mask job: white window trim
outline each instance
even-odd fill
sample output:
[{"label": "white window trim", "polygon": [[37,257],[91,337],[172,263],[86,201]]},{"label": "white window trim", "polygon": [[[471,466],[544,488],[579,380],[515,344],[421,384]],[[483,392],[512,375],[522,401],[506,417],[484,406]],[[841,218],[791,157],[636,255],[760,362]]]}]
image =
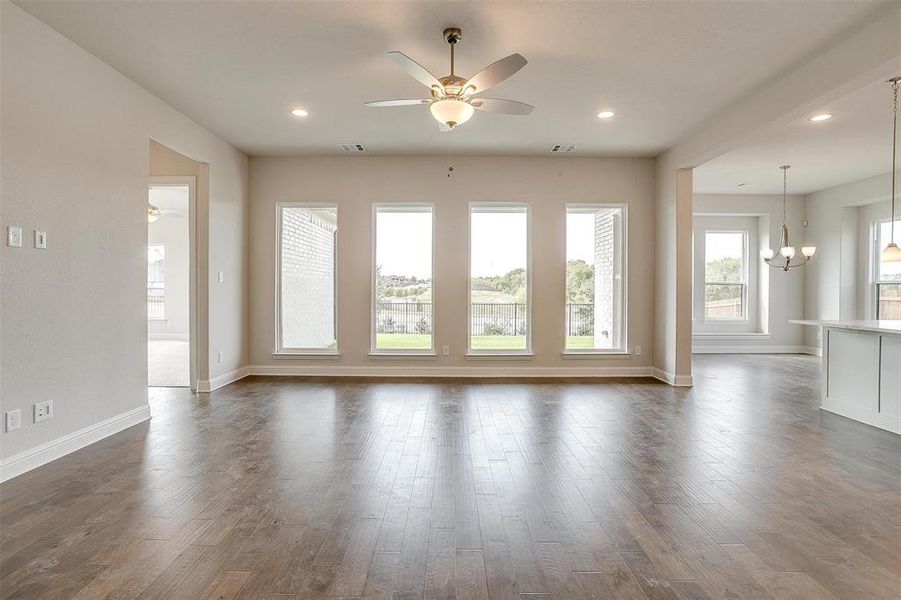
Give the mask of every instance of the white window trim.
[{"label": "white window trim", "polygon": [[312,348],[285,348],[282,339],[281,314],[281,275],[282,271],[281,250],[282,215],[284,208],[297,208],[320,209],[329,208],[335,210],[337,222],[338,206],[337,202],[276,202],[275,267],[275,349],[272,357],[281,358],[287,358],[294,357],[298,358],[307,357],[315,358],[340,356],[338,345],[339,334],[338,329],[338,320],[339,300],[337,292],[338,280],[338,237],[340,233],[340,228],[336,230],[334,253],[335,257],[334,296],[334,312],[336,349]]},{"label": "white window trim", "polygon": [[743,241],[742,282],[740,282],[743,286],[742,308],[743,316],[739,318],[708,318],[706,315],[706,307],[701,314],[701,320],[705,323],[751,323],[749,305],[750,285],[749,264],[750,260],[749,251],[749,238],[750,232],[746,230],[736,229],[716,229],[708,228],[703,230],[705,238],[704,251],[704,285],[703,290],[706,294],[706,287],[707,283],[706,278],[706,254],[707,250],[706,237],[708,233],[741,234]]},{"label": "white window trim", "polygon": [[[564,215],[568,215],[570,209],[593,209],[616,208],[621,209],[622,221],[622,238],[621,242],[622,254],[621,284],[622,292],[621,306],[622,310],[621,321],[621,343],[619,347],[607,349],[572,349],[566,347],[566,335],[564,330],[564,345],[563,356],[601,356],[624,357],[630,357],[628,339],[628,281],[629,277],[628,262],[628,228],[629,224],[628,213],[628,205],[624,203],[566,203]],[[566,253],[569,231],[565,220],[564,225],[564,311],[566,306],[566,291],[565,287],[566,275],[566,264],[568,260]]]},{"label": "white window trim", "polygon": [[[436,255],[437,211],[435,203],[417,202],[399,202],[395,203],[373,203],[371,215],[371,258],[370,323],[370,347],[369,356],[374,358],[407,357],[436,357],[436,346],[435,339],[437,318],[435,285],[436,279]],[[432,325],[431,344],[429,349],[377,349],[376,344],[376,299],[375,295],[376,285],[377,245],[377,216],[380,209],[397,209],[402,212],[406,209],[411,212],[417,209],[429,209],[431,216],[432,233],[431,238],[431,317]]]},{"label": "white window trim", "polygon": [[[520,357],[529,358],[533,356],[532,347],[532,211],[531,202],[485,202],[478,201],[469,203],[467,216],[467,345],[466,358],[500,357]],[[513,349],[505,350],[499,349],[485,350],[472,348],[472,219],[473,209],[525,209],[527,230],[526,251],[527,256],[526,275],[527,310],[526,319],[527,328],[525,349]]]},{"label": "white window trim", "polygon": [[[880,231],[882,224],[890,223],[893,219],[884,217],[874,220],[870,225],[870,259],[868,279],[870,283],[867,287],[867,296],[866,306],[867,318],[875,320],[878,316],[878,309],[879,297],[877,290],[879,284],[897,284],[901,282],[897,281],[881,280],[880,273],[881,252],[884,247],[880,238]],[[901,223],[901,218],[896,218],[895,221],[897,230],[897,224]]]}]

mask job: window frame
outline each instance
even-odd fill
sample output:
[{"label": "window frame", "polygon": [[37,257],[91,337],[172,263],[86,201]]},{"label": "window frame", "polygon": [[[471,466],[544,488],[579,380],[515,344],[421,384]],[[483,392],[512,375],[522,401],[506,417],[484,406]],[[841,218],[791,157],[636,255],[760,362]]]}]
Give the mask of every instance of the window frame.
[{"label": "window frame", "polygon": [[334,209],[337,225],[339,208],[337,202],[276,202],[276,216],[275,255],[276,268],[275,275],[275,348],[273,352],[273,357],[320,356],[328,357],[341,355],[338,344],[339,336],[339,322],[338,318],[339,310],[338,282],[339,270],[339,244],[340,226],[336,226],[336,230],[334,234],[334,260],[333,293],[335,344],[335,349],[321,348],[303,348],[285,347],[283,343],[281,300],[282,294],[282,217],[284,208],[329,209]]},{"label": "window frame", "polygon": [[[522,357],[527,358],[533,356],[532,343],[532,202],[525,201],[469,201],[467,211],[467,340],[466,357]],[[475,209],[495,209],[499,212],[520,212],[512,209],[524,209],[526,216],[526,292],[527,296],[526,307],[526,347],[522,349],[472,349],[472,216]]]},{"label": "window frame", "polygon": [[[703,322],[708,323],[750,323],[749,293],[750,289],[749,254],[749,231],[740,229],[709,229],[704,229],[704,281],[703,285],[704,301],[701,317]],[[711,318],[706,315],[706,290],[708,283],[706,279],[707,253],[707,234],[742,234],[742,282],[733,285],[742,285],[742,317],[733,317]],[[713,283],[723,283],[721,282],[709,282]]]},{"label": "window frame", "polygon": [[[628,257],[629,224],[627,203],[567,203],[564,207],[564,238],[563,255],[564,283],[563,296],[564,322],[563,355],[629,355],[628,330],[628,306],[628,278],[629,280]],[[582,209],[586,210],[597,209],[619,209],[621,213],[621,238],[620,245],[622,257],[621,276],[621,321],[620,325],[621,335],[619,348],[602,349],[594,348],[587,349],[567,348],[566,343],[565,319],[566,301],[566,266],[569,259],[567,254],[568,240],[570,235],[567,218],[571,209]]]},{"label": "window frame", "polygon": [[[422,356],[433,357],[437,355],[436,348],[437,319],[436,302],[437,296],[435,292],[436,272],[437,263],[436,258],[437,210],[434,203],[426,202],[381,202],[372,204],[371,221],[370,293],[370,356]],[[431,323],[432,329],[430,349],[378,349],[376,345],[377,314],[376,287],[377,245],[377,218],[380,209],[394,210],[398,212],[423,212],[427,209],[431,215]]]},{"label": "window frame", "polygon": [[[892,218],[880,218],[874,220],[871,224],[871,228],[870,279],[871,283],[868,287],[870,298],[867,304],[870,314],[874,320],[879,320],[879,307],[880,299],[879,287],[886,284],[897,285],[901,284],[901,280],[885,280],[881,278],[881,255],[882,251],[885,246],[884,242],[881,238],[881,228],[883,224],[891,223]],[[901,219],[894,219],[896,230],[901,226]]]}]

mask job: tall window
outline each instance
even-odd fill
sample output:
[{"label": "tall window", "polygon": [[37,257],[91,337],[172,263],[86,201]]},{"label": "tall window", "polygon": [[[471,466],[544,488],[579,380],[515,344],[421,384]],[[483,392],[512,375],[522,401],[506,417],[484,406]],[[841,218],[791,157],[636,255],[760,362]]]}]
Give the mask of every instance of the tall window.
[{"label": "tall window", "polygon": [[[891,221],[877,222],[875,274],[876,319],[887,319],[894,320],[901,319],[901,262],[885,262],[881,260],[882,251],[891,240]],[[895,220],[896,237],[901,235],[897,232],[901,231],[901,220]]]},{"label": "tall window", "polygon": [[747,320],[747,232],[715,231],[706,231],[705,236],[705,297],[704,316],[705,320]]},{"label": "tall window", "polygon": [[386,205],[376,206],[374,214],[375,240],[373,283],[374,295],[373,333],[372,340],[373,352],[433,352],[433,296],[432,292],[433,262],[433,210],[430,206]]},{"label": "tall window", "polygon": [[279,250],[278,255],[279,275],[277,295],[278,301],[277,351],[305,353],[333,353],[337,351],[335,298],[336,262],[337,207],[333,205],[311,205],[280,203],[278,209]]},{"label": "tall window", "polygon": [[528,274],[529,260],[529,215],[527,205],[505,204],[470,204],[470,265],[469,350],[474,353],[523,353],[530,351],[529,284]]},{"label": "tall window", "polygon": [[625,287],[624,283],[625,261],[625,210],[623,205],[575,205],[567,207],[566,232],[566,286],[565,321],[566,350],[575,352],[596,351],[625,351]]},{"label": "tall window", "polygon": [[165,246],[161,244],[148,244],[148,269],[147,286],[148,320],[166,320],[165,301]]}]

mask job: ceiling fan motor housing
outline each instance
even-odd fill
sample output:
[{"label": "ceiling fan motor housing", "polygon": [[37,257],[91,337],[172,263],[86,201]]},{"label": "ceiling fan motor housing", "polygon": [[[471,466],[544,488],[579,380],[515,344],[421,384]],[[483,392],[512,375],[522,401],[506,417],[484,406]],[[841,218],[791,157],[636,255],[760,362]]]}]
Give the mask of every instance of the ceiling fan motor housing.
[{"label": "ceiling fan motor housing", "polygon": [[455,44],[461,40],[462,40],[462,32],[460,28],[454,27],[449,27],[444,30],[443,35],[446,42],[450,44]]}]

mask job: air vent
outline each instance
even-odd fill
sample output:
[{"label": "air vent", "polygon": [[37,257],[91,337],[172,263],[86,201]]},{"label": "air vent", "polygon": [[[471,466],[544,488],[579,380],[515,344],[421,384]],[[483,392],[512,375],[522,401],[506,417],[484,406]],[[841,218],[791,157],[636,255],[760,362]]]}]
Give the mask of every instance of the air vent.
[{"label": "air vent", "polygon": [[550,147],[550,152],[555,153],[571,153],[575,151],[577,146],[573,144],[557,144]]},{"label": "air vent", "polygon": [[366,151],[364,146],[361,144],[339,144],[339,146],[343,152],[354,153],[361,153]]}]

